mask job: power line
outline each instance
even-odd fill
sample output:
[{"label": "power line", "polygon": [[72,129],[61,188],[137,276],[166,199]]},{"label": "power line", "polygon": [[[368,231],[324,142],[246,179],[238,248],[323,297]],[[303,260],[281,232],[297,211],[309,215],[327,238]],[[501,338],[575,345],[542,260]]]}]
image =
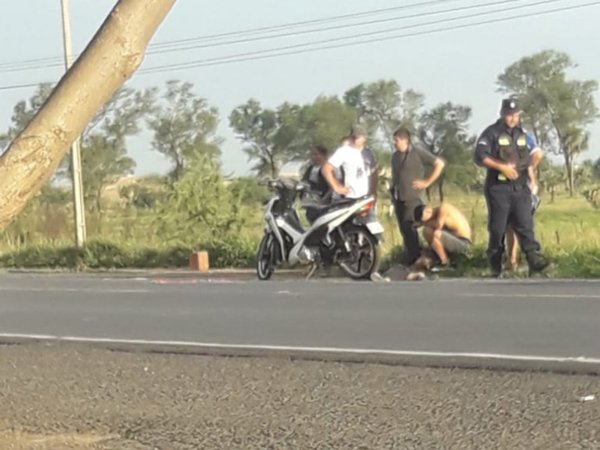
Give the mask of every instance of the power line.
[{"label": "power line", "polygon": [[[256,52],[251,52],[204,60],[194,61],[188,63],[159,66],[143,70],[138,73],[143,74],[159,73],[182,69],[212,66],[232,63],[258,60],[276,57],[300,54],[331,49],[342,48],[372,43],[425,35],[474,27],[525,18],[534,17],[570,11],[600,5],[600,1],[595,1],[578,5],[574,5],[540,11],[470,23],[451,26],[396,35],[367,39],[356,42],[342,42],[337,44],[311,48],[295,48],[329,43],[333,40],[321,41],[277,48]],[[546,0],[544,1],[500,11],[505,12],[526,7],[531,7],[538,4],[549,4],[560,0]],[[36,86],[37,84],[19,85],[0,87],[0,90],[5,90]],[[434,23],[442,23],[451,20],[463,19],[483,15],[479,14],[439,21]],[[337,39],[353,39],[358,36]],[[487,14],[500,12],[498,11],[484,13]],[[425,26],[423,23],[417,26]],[[394,31],[398,31],[397,27]]]},{"label": "power line", "polygon": [[[412,9],[427,6],[433,6],[439,4],[456,2],[462,0],[430,0],[423,2],[365,11],[321,18],[262,27],[248,29],[216,34],[206,35],[190,38],[160,42],[150,45],[150,48],[160,48],[185,43],[206,40],[212,40],[227,37],[250,34],[255,34],[264,32],[275,31],[286,28],[296,28],[302,26],[320,23],[334,22],[339,21],[402,10]],[[24,65],[52,63],[55,62],[62,63],[62,57],[58,56],[54,57],[47,57],[17,61],[0,63],[0,68],[10,68],[19,64]]]},{"label": "power line", "polygon": [[[296,31],[252,38],[226,41],[176,48],[165,48],[154,51],[150,50],[148,55],[229,45],[282,37],[284,38],[304,34],[315,33],[359,26],[371,25],[381,23],[457,12],[518,2],[524,0],[504,0],[434,11],[425,12],[409,15],[374,20],[344,25],[338,25],[322,28]],[[419,27],[439,24],[448,21],[453,21],[476,17],[480,15],[486,15],[509,11],[513,9],[527,8],[565,0],[546,0],[513,7],[512,8],[492,11],[455,18],[445,19],[402,27],[358,34],[351,36],[293,45],[270,50],[262,50],[251,53],[256,55],[272,51],[278,51],[352,39]],[[454,0],[433,0],[427,2],[364,12],[294,23],[299,24],[319,22],[347,17],[371,14],[400,9],[404,9],[431,4],[437,4]],[[6,67],[2,70],[2,65],[0,65],[0,73],[16,72],[48,68],[59,67],[63,63],[52,63],[43,65],[34,65]],[[237,58],[248,54],[239,54],[217,58],[224,59]],[[290,24],[273,27],[265,27],[252,30],[262,30],[285,27]],[[220,36],[246,33],[242,31],[221,34],[212,36]],[[171,42],[193,41],[202,38],[193,38],[189,39]],[[199,62],[204,60],[195,60]]]},{"label": "power line", "polygon": [[[156,66],[141,70],[140,73],[154,73],[169,70],[178,70],[225,63],[268,58],[274,56],[292,55],[327,49],[339,48],[412,36],[416,36],[439,31],[435,30],[425,30],[420,32],[383,37],[354,42],[344,42],[346,41],[380,35],[397,31],[434,25],[461,20],[470,19],[492,14],[496,14],[558,2],[563,0],[541,0],[530,4],[465,15],[459,17],[440,19],[433,21],[389,29],[356,34],[352,36],[347,36],[316,41],[289,45],[271,49],[240,53],[227,56],[191,61],[184,63]],[[560,12],[600,3],[598,0],[581,6],[572,6],[526,14],[511,17],[510,19],[553,12]],[[490,21],[479,22],[465,25],[442,28],[441,31],[447,31],[468,26],[474,26],[506,20],[501,18]],[[324,47],[310,48],[314,46],[324,44]],[[329,45],[333,42],[342,42],[334,45]],[[273,55],[269,55],[274,52],[280,52]]]},{"label": "power line", "polygon": [[[161,49],[148,52],[149,55],[196,49],[208,48],[245,43],[277,38],[286,38],[300,35],[325,32],[334,30],[345,29],[352,27],[372,25],[384,23],[444,14],[483,8],[517,2],[522,0],[502,0],[479,4],[415,14],[378,19],[349,24],[341,24],[313,29],[295,31],[248,38],[222,41],[214,43],[208,43],[172,48]],[[555,1],[563,1],[561,0],[552,0]]]},{"label": "power line", "polygon": [[37,82],[39,83],[20,84],[14,85],[0,86],[0,91],[14,90],[19,89],[34,87],[36,87],[40,85],[40,84],[44,84],[46,82]]},{"label": "power line", "polygon": [[312,25],[320,23],[332,22],[385,13],[389,13],[395,11],[419,8],[426,6],[434,6],[439,4],[456,2],[461,0],[431,0],[422,2],[392,7],[384,8],[361,12],[327,17],[326,18],[314,19],[272,26],[262,27],[218,34],[200,36],[193,38],[182,39],[168,42],[158,43],[154,46],[159,47],[167,45],[186,43],[193,41],[206,40],[211,40],[226,37],[248,34],[254,34],[264,32],[275,31],[284,28],[295,28],[308,25]]}]

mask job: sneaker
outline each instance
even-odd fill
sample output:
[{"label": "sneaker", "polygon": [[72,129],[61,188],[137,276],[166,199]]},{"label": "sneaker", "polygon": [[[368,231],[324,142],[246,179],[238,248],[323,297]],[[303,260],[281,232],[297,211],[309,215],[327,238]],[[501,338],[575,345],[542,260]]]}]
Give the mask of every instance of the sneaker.
[{"label": "sneaker", "polygon": [[446,264],[440,264],[442,263],[437,264],[430,268],[430,272],[434,273],[438,273],[443,272],[449,269],[450,267],[449,262],[444,263]]},{"label": "sneaker", "polygon": [[373,272],[370,277],[370,280],[373,282],[389,282],[391,281],[390,278],[382,276],[379,272]]}]

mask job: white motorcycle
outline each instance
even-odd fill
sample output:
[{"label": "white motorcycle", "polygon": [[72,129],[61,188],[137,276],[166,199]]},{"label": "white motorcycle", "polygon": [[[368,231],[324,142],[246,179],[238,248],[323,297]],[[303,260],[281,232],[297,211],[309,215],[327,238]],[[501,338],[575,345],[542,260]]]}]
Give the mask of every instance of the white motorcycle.
[{"label": "white motorcycle", "polygon": [[266,203],[264,210],[265,230],[258,250],[256,266],[258,279],[263,280],[270,279],[276,267],[286,264],[291,266],[299,264],[312,266],[308,276],[309,278],[319,266],[330,266],[337,265],[352,279],[368,279],[378,268],[380,257],[380,245],[384,229],[374,215],[375,200],[373,195],[357,199],[345,199],[326,205],[306,203],[302,205],[306,210],[312,208],[312,214],[317,216],[308,229],[304,229],[294,205],[300,195],[309,191],[306,183],[284,180],[270,180],[268,185],[275,195]]}]

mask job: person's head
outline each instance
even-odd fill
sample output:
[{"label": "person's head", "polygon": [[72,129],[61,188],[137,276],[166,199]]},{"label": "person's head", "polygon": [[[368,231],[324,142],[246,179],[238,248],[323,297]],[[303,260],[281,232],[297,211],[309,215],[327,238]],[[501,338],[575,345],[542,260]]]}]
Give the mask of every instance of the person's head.
[{"label": "person's head", "polygon": [[328,155],[328,150],[324,146],[320,145],[315,145],[311,150],[310,159],[312,164],[316,166],[321,166],[327,161]]},{"label": "person's head", "polygon": [[414,213],[414,219],[416,224],[422,224],[427,222],[432,219],[434,214],[434,210],[431,206],[427,205],[420,205],[415,208]]},{"label": "person's head", "polygon": [[407,151],[411,143],[411,135],[409,130],[405,127],[401,127],[396,130],[393,135],[393,142],[394,146],[398,151],[403,152]]},{"label": "person's head", "polygon": [[358,149],[363,149],[366,143],[367,137],[367,131],[363,126],[359,125],[353,125],[350,131],[348,138],[350,145]]},{"label": "person's head", "polygon": [[518,101],[514,98],[507,98],[502,101],[500,115],[503,121],[507,127],[512,129],[516,127],[520,124],[521,118],[521,109],[518,104]]}]

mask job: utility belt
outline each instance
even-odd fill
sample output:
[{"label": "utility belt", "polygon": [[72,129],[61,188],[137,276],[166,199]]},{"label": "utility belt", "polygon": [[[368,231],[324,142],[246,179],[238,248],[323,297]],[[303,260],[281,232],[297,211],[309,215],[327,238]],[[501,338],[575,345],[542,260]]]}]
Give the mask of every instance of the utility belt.
[{"label": "utility belt", "polygon": [[499,185],[507,185],[520,187],[524,187],[528,185],[529,179],[527,171],[521,171],[518,178],[515,180],[509,180],[505,175],[500,172],[496,171],[489,171],[486,180],[486,186]]}]

